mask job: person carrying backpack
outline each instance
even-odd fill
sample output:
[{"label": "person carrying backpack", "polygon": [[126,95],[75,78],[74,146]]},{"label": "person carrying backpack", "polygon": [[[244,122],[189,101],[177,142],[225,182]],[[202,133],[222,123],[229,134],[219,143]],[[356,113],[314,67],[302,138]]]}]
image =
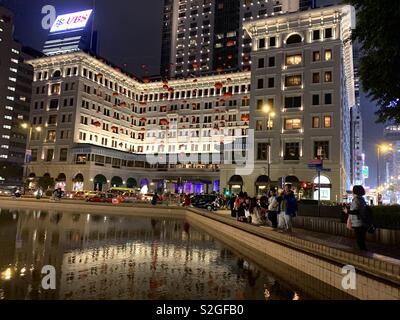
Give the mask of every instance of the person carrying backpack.
[{"label": "person carrying backpack", "polygon": [[366,240],[366,236],[367,232],[374,233],[375,229],[372,223],[372,215],[371,208],[367,204],[363,197],[365,196],[365,189],[361,186],[353,186],[353,200],[350,208],[345,208],[343,211],[349,215],[348,219],[348,223],[355,232],[356,240],[358,248],[363,251],[367,251]]}]

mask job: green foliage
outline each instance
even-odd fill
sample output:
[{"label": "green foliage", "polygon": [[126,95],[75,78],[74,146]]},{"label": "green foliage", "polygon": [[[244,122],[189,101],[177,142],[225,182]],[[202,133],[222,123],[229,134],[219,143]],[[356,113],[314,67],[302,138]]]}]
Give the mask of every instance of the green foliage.
[{"label": "green foliage", "polygon": [[400,96],[400,5],[398,0],[346,0],[346,2],[356,7],[357,13],[357,26],[354,35],[354,39],[361,43],[360,76],[364,90],[368,93],[368,97],[377,102],[380,108],[377,112],[378,122],[393,121],[400,124],[400,104],[393,104]]},{"label": "green foliage", "polygon": [[40,177],[38,181],[38,186],[44,190],[46,191],[47,190],[51,188],[54,188],[55,184],[55,182],[54,178],[44,177]]}]

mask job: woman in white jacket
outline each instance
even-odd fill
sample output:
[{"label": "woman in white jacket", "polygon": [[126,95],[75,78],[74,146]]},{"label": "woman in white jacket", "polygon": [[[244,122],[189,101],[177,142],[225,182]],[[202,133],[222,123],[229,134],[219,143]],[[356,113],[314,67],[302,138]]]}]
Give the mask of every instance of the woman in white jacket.
[{"label": "woman in white jacket", "polygon": [[273,228],[276,229],[278,228],[278,222],[279,206],[280,206],[278,201],[277,198],[277,194],[276,189],[272,188],[270,192],[271,192],[271,195],[269,199],[268,214],[268,219],[271,221],[272,225]]}]

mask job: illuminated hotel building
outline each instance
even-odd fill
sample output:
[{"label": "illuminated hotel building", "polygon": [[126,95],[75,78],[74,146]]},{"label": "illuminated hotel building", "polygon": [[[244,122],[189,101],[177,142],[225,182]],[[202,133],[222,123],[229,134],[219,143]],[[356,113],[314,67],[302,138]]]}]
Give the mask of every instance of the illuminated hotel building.
[{"label": "illuminated hotel building", "polygon": [[299,1],[291,0],[196,0],[164,0],[161,70],[161,75],[167,77],[184,77],[190,74],[200,74],[227,71],[250,70],[251,64],[251,40],[243,30],[243,23],[262,17],[273,16],[299,10]]},{"label": "illuminated hotel building", "polygon": [[[350,161],[351,157],[350,136],[350,109],[356,104],[355,95],[352,42],[351,37],[355,22],[354,10],[349,6],[334,6],[324,8],[292,13],[245,23],[244,27],[253,39],[251,94],[250,129],[255,129],[255,169],[252,175],[235,178],[234,184],[241,185],[250,194],[256,194],[257,181],[277,181],[294,183],[297,188],[301,187],[301,182],[318,183],[316,170],[308,169],[308,164],[311,160],[324,159],[324,167],[330,169],[330,172],[322,172],[321,183],[321,200],[340,201],[350,187]],[[224,167],[221,173],[221,184],[226,183],[234,173],[234,167]],[[314,198],[318,198],[318,192],[314,192]]]},{"label": "illuminated hotel building", "polygon": [[[26,176],[32,179],[46,175],[53,177],[68,190],[96,189],[105,191],[108,187],[125,185],[130,187],[147,185],[164,191],[166,184],[170,191],[203,192],[219,191],[219,171],[222,160],[220,154],[233,149],[236,140],[246,138],[249,118],[250,73],[239,73],[164,82],[151,82],[146,78],[141,83],[99,59],[82,52],[73,52],[45,57],[30,61],[35,70],[30,121],[33,127],[29,145],[33,160],[26,166]],[[186,154],[193,154],[193,158],[187,158]],[[174,161],[174,157],[180,157],[180,161]]]}]

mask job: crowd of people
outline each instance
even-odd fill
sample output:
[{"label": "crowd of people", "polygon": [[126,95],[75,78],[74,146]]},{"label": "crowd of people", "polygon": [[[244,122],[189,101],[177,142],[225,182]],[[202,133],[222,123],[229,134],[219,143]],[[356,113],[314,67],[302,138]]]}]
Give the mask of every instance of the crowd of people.
[{"label": "crowd of people", "polygon": [[238,221],[253,223],[253,217],[259,220],[260,224],[268,224],[275,229],[290,232],[292,231],[292,221],[294,217],[296,217],[298,210],[297,200],[290,184],[286,184],[282,192],[278,193],[277,189],[271,188],[267,194],[263,195],[260,199],[250,197],[246,192],[240,192],[238,195],[232,194],[227,205],[231,212],[232,217],[236,217]]}]

